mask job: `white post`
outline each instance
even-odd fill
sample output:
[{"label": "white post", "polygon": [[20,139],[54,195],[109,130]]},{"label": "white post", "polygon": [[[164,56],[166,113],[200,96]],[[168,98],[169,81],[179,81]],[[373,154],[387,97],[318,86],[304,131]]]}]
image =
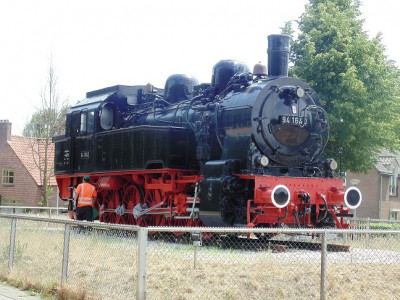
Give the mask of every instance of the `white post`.
[{"label": "white post", "polygon": [[16,225],[17,219],[13,218],[12,221],[11,225],[10,242],[10,247],[9,256],[8,267],[11,271],[12,266],[13,268],[14,258],[15,248],[16,230]]},{"label": "white post", "polygon": [[68,268],[69,254],[70,234],[71,230],[71,226],[70,224],[66,224],[65,226],[64,237],[63,259],[62,263],[62,267],[61,284],[65,283],[67,282]]},{"label": "white post", "polygon": [[327,277],[326,279],[327,273],[327,242],[326,231],[322,234],[321,253],[321,273],[320,292],[320,299],[322,300],[326,300],[327,297],[326,292],[327,282],[326,284]]},{"label": "white post", "polygon": [[60,199],[59,194],[59,189],[57,185],[57,190],[56,194],[57,192],[56,199],[57,214],[58,216],[59,214],[59,205],[60,207],[59,202]]},{"label": "white post", "polygon": [[135,297],[139,300],[145,300],[146,298],[146,278],[147,244],[148,232],[147,228],[140,228],[138,232],[138,244],[137,248],[138,252],[137,255],[138,259],[137,264],[137,297]]},{"label": "white post", "polygon": [[[367,221],[366,230],[370,230],[370,218],[367,218]],[[366,237],[366,245],[368,248],[369,244],[369,235],[367,232]]]}]

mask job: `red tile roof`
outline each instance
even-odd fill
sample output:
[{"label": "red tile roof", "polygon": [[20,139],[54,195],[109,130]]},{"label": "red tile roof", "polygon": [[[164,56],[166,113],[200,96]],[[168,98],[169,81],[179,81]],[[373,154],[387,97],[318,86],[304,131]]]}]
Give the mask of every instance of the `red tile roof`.
[{"label": "red tile roof", "polygon": [[[20,136],[12,136],[10,141],[8,142],[11,147],[22,163],[27,169],[30,174],[36,182],[38,186],[42,186],[42,179],[44,166],[45,156],[45,139],[24,137]],[[47,164],[48,174],[50,177],[49,184],[55,186],[56,182],[54,175],[54,145],[50,138],[48,146],[48,166]]]}]

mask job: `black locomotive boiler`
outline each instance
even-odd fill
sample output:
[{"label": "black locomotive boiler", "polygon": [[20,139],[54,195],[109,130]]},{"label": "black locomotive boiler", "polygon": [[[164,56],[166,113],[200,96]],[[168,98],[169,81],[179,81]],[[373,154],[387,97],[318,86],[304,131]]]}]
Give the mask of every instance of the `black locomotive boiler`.
[{"label": "black locomotive boiler", "polygon": [[336,161],[324,157],[324,148],[328,140],[329,129],[327,116],[316,93],[310,86],[299,79],[288,77],[289,36],[271,34],[268,38],[268,73],[263,65],[257,64],[251,74],[246,64],[231,60],[223,60],[214,65],[211,84],[199,84],[194,77],[180,74],[172,75],[167,79],[164,90],[155,88],[149,84],[142,86],[115,86],[90,92],[67,113],[65,136],[55,138],[55,171],[61,199],[72,200],[73,188],[82,181],[83,176],[89,174],[98,191],[97,206],[100,221],[145,226],[229,226],[274,227],[284,224],[299,227],[347,227],[344,217],[350,216],[349,210],[357,208],[363,199],[361,193],[355,186],[344,190],[343,179],[335,177]]}]

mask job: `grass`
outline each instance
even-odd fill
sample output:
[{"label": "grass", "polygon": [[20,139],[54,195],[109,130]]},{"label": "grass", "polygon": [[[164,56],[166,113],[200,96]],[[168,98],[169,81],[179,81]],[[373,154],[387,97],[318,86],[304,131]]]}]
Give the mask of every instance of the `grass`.
[{"label": "grass", "polygon": [[[316,299],[320,297],[321,258],[319,251],[292,250],[282,253],[275,253],[269,248],[248,250],[238,249],[222,249],[216,246],[205,246],[197,249],[195,264],[194,260],[195,254],[193,245],[183,240],[177,240],[170,235],[170,239],[150,239],[147,248],[147,299]],[[64,225],[19,220],[17,224],[16,249],[13,268],[9,273],[7,263],[9,250],[6,243],[0,242],[0,279],[23,290],[28,290],[38,293],[47,299],[89,300],[106,299],[136,299],[136,284],[137,244],[135,235],[127,236],[117,233],[112,235],[99,232],[79,233],[74,230],[71,234],[67,283],[60,286],[63,251]],[[400,292],[400,249],[398,237],[369,236],[368,245],[360,239],[353,242],[351,251],[347,253],[329,253],[327,273],[327,298],[356,299],[396,299]],[[0,218],[0,241],[9,241],[9,224]]]},{"label": "grass", "polygon": [[41,281],[34,281],[29,277],[17,275],[12,272],[10,273],[0,273],[0,282],[3,284],[7,284],[15,287],[21,290],[26,291],[31,295],[35,296],[39,296],[44,299],[74,300],[80,300],[91,299],[87,296],[87,292],[84,286],[77,286],[73,287],[68,285],[63,285],[59,286],[59,284],[55,282],[52,284],[48,284],[44,285]]}]

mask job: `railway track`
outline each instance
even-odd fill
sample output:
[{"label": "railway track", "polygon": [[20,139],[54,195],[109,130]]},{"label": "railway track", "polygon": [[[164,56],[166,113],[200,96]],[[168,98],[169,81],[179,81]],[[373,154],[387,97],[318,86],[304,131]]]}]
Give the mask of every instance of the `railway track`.
[{"label": "railway track", "polygon": [[[320,242],[306,241],[279,240],[272,240],[251,238],[237,237],[229,237],[225,238],[221,238],[221,246],[224,248],[236,249],[257,250],[261,251],[266,250],[271,250],[277,252],[284,252],[290,249],[304,250],[315,251],[321,251],[322,244]],[[350,245],[327,243],[327,251],[332,252],[350,252]]]}]

